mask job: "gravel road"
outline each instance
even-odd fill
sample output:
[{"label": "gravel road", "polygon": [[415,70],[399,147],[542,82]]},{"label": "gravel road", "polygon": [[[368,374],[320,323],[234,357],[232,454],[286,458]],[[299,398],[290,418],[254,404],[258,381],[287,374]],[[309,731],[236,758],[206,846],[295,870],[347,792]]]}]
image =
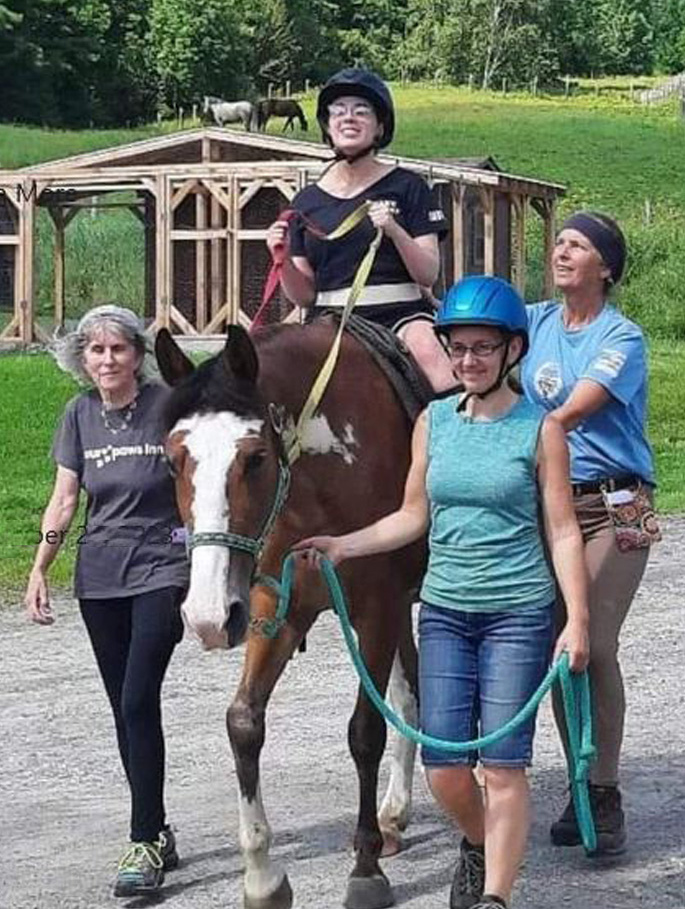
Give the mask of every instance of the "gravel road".
[{"label": "gravel road", "polygon": [[[58,622],[50,628],[30,627],[15,604],[0,610],[0,909],[90,909],[122,905],[110,895],[110,883],[127,831],[127,794],[115,750],[113,729],[84,631],[72,601],[57,603]],[[581,849],[556,851],[548,843],[547,828],[564,803],[564,770],[547,703],[541,713],[532,779],[535,816],[527,862],[514,898],[514,909],[638,909],[683,909],[685,902],[685,727],[682,711],[682,675],[685,662],[682,591],[685,574],[685,517],[667,520],[664,541],[656,547],[624,633],[622,653],[629,701],[623,767],[623,783],[630,830],[630,851],[623,859],[601,865],[587,861]],[[356,807],[356,780],[345,742],[355,683],[350,663],[333,617],[327,614],[310,635],[308,652],[292,660],[271,704],[262,775],[263,792],[275,836],[274,853],[288,867],[297,909],[331,909],[340,905],[351,863],[351,840]],[[241,860],[237,842],[237,810],[232,762],[224,727],[224,710],[239,680],[241,654],[205,653],[185,640],[176,652],[166,683],[164,702],[168,752],[168,808],[183,858],[179,870],[168,876],[161,900],[170,909],[235,909],[241,905]],[[458,835],[436,811],[419,771],[416,782],[414,819],[406,838],[407,849],[384,866],[394,886],[397,905],[409,909],[445,909]]]}]

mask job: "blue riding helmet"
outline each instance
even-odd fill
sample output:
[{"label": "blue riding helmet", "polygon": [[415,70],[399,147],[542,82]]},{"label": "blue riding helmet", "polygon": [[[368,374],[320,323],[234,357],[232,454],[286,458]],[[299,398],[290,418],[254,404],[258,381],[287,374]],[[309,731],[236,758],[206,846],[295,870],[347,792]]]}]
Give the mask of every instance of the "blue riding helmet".
[{"label": "blue riding helmet", "polygon": [[505,280],[497,277],[482,275],[472,275],[462,279],[450,288],[437,312],[434,328],[438,335],[447,335],[452,327],[463,325],[486,325],[498,328],[510,335],[519,335],[523,342],[522,357],[527,352],[529,344],[528,335],[528,318],[524,302],[517,290]]}]

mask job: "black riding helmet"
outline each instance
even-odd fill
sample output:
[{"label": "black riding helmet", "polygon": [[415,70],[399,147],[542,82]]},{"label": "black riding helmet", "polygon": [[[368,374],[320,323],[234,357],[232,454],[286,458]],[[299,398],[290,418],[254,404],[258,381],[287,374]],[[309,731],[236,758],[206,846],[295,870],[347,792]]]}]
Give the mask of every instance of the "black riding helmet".
[{"label": "black riding helmet", "polygon": [[353,96],[362,98],[370,102],[383,129],[383,133],[374,145],[379,148],[384,148],[392,141],[395,125],[394,104],[388,87],[374,72],[360,68],[346,68],[333,75],[324,86],[318,95],[316,116],[322,130],[324,140],[330,144],[330,138],[328,132],[328,106],[338,98],[345,96]]}]

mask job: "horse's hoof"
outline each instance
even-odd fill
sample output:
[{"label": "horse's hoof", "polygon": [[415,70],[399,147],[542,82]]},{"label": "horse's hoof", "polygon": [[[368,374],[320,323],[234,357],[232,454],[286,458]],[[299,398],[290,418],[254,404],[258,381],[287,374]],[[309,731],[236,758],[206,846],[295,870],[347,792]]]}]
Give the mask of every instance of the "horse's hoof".
[{"label": "horse's hoof", "polygon": [[351,877],[348,882],[347,893],[343,904],[346,909],[384,909],[394,905],[394,899],[391,887],[385,875],[379,874],[372,877]]},{"label": "horse's hoof", "polygon": [[386,858],[394,856],[403,850],[403,841],[398,828],[381,828],[383,843],[381,853],[381,857]]},{"label": "horse's hoof", "polygon": [[246,892],[244,895],[244,909],[291,909],[293,902],[293,893],[287,875],[285,875],[278,887],[273,893],[266,897],[250,897]]}]

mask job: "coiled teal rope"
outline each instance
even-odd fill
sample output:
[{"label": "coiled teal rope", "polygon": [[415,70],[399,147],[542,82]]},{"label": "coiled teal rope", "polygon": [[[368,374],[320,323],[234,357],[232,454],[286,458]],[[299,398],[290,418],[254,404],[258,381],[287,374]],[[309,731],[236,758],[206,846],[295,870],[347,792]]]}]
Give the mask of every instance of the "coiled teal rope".
[{"label": "coiled teal rope", "polygon": [[[583,844],[589,854],[597,849],[596,833],[591,811],[587,781],[589,765],[595,754],[592,738],[590,691],[587,672],[575,673],[570,672],[568,655],[564,654],[552,665],[540,686],[522,709],[502,727],[487,735],[470,741],[456,742],[432,737],[409,725],[390,708],[378,691],[361,656],[350,620],[346,599],[336,570],[328,559],[321,558],[321,569],[348,648],[354,665],[368,697],[385,719],[402,735],[419,744],[454,753],[476,750],[495,743],[506,737],[519,725],[531,717],[544,697],[557,680],[560,684],[565,712],[569,744],[568,755],[568,768],[571,791]],[[294,555],[290,554],[285,559],[280,583],[274,579],[260,575],[258,581],[272,587],[278,594],[278,608],[273,620],[263,619],[252,629],[267,637],[275,638],[286,620],[294,576]]]}]

